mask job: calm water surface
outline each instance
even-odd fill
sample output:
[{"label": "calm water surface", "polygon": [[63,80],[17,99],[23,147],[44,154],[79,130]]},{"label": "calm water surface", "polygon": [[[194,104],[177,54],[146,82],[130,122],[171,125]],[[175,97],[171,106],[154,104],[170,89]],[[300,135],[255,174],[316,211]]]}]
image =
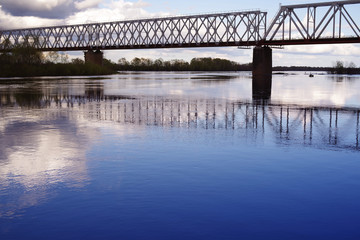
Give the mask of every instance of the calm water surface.
[{"label": "calm water surface", "polygon": [[360,239],[360,153],[359,140],[360,76],[332,76],[317,74],[313,79],[302,73],[273,76],[271,99],[253,101],[251,77],[249,73],[125,73],[109,77],[76,78],[0,79],[0,239],[201,239]]}]

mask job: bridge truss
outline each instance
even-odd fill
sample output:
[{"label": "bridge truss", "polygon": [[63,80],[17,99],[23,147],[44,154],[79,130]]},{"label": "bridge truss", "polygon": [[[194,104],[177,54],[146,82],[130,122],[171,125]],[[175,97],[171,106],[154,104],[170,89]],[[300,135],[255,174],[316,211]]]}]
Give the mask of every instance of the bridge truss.
[{"label": "bridge truss", "polygon": [[350,6],[360,3],[360,1],[338,1],[336,2],[327,2],[311,4],[281,6],[279,11],[268,28],[264,37],[265,44],[270,45],[285,45],[308,44],[350,43],[356,43],[360,42],[360,27],[354,19],[356,11],[349,12]]},{"label": "bridge truss", "polygon": [[114,49],[163,48],[211,47],[224,46],[260,46],[283,45],[312,44],[355,43],[360,43],[360,35],[359,20],[357,14],[360,9],[355,8],[360,6],[360,0],[353,0],[349,1],[341,1],[282,6],[270,25],[267,24],[267,13],[260,11],[250,11],[171,17],[89,24],[47,27],[11,30],[0,30],[0,51],[7,51],[20,44],[29,45],[43,51],[99,50]]},{"label": "bridge truss", "polygon": [[65,51],[72,50],[106,49],[160,48],[199,47],[254,45],[260,41],[266,30],[266,13],[259,11],[249,11],[247,12],[236,12],[213,14],[149,19],[91,24],[49,27],[0,31],[0,50],[5,50],[11,48],[15,45],[25,43],[44,51],[53,50],[61,50]]}]

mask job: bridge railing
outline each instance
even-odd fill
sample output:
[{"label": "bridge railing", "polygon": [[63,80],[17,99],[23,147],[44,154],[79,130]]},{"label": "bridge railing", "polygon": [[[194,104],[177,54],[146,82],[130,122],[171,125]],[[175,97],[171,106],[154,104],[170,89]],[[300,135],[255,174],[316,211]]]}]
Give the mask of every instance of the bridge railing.
[{"label": "bridge railing", "polygon": [[11,48],[16,45],[25,43],[44,51],[49,50],[77,50],[100,49],[121,49],[144,48],[155,48],[224,46],[252,45],[260,41],[266,30],[266,13],[259,11],[250,11],[248,12],[237,12],[176,17],[160,18],[114,22],[52,27],[0,31],[0,50],[6,50]]}]

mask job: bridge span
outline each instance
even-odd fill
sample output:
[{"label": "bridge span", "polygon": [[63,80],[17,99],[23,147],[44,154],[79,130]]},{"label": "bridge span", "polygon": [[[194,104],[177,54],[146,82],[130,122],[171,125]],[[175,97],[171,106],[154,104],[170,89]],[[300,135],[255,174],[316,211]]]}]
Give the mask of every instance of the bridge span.
[{"label": "bridge span", "polygon": [[360,39],[360,30],[359,25],[355,20],[355,16],[350,11],[359,1],[352,0],[281,6],[278,12],[269,24],[267,20],[267,12],[261,11],[251,11],[220,13],[184,16],[156,18],[98,23],[32,28],[9,30],[0,30],[0,51],[9,50],[18,44],[26,43],[42,51],[63,51],[125,49],[166,48],[209,47],[232,46],[262,46],[312,44],[359,43]]},{"label": "bridge span", "polygon": [[360,4],[360,0],[351,0],[281,6],[278,12],[270,23],[267,22],[267,12],[261,11],[249,11],[157,18],[100,23],[32,28],[26,29],[0,30],[0,51],[10,51],[15,45],[24,44],[37,48],[42,51],[85,51],[85,60],[102,64],[103,55],[101,51],[112,49],[180,48],[199,47],[221,47],[228,46],[249,47],[254,46],[253,61],[253,69],[254,83],[267,89],[271,86],[272,64],[272,52],[271,47],[280,45],[360,43],[360,29],[354,14],[354,5]]}]

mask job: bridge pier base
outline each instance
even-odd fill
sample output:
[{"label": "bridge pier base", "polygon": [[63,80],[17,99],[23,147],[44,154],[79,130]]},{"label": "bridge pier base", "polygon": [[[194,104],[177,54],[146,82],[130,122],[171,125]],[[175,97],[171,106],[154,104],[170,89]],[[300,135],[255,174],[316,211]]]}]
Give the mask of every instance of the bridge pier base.
[{"label": "bridge pier base", "polygon": [[272,49],[266,46],[264,47],[258,47],[258,46],[253,49],[253,58],[252,83],[253,99],[270,99],[271,95],[272,79]]},{"label": "bridge pier base", "polygon": [[101,50],[92,51],[94,50],[89,50],[84,52],[85,63],[92,63],[98,65],[103,65],[103,52],[99,51]]}]

